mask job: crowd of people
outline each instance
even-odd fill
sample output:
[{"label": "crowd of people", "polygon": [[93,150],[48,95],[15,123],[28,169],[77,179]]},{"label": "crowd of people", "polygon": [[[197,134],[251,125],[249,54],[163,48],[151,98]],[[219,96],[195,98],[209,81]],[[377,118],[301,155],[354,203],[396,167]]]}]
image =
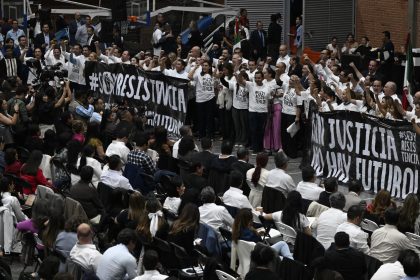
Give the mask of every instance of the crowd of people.
[{"label": "crowd of people", "polygon": [[[401,206],[397,207],[385,185],[370,202],[359,197],[363,189],[359,181],[350,182],[348,194],[339,193],[337,178],[327,178],[318,183],[314,169],[305,161],[305,130],[309,129],[308,114],[309,105],[312,100],[321,112],[346,110],[388,119],[412,122],[414,131],[420,135],[420,91],[413,96],[398,93],[396,83],[390,80],[388,69],[394,54],[390,33],[386,31],[380,51],[383,60],[369,59],[369,42],[365,36],[359,45],[351,33],[341,49],[335,36],[322,52],[318,61],[312,61],[302,50],[302,17],[297,17],[294,44],[300,57],[290,54],[287,45],[281,43],[281,14],[274,15],[266,33],[260,20],[252,31],[244,8],[234,24],[218,30],[209,49],[204,49],[202,36],[192,21],[189,43],[184,45],[161,13],[157,17],[150,50],[133,52],[124,48],[124,40],[115,29],[113,44],[104,44],[89,16],[82,19],[78,13],[68,25],[59,18],[61,25],[70,27],[68,36],[53,36],[51,23],[37,16],[30,21],[28,39],[16,20],[2,25],[0,72],[1,85],[0,132],[0,184],[3,239],[0,272],[8,276],[7,256],[16,253],[25,255],[25,266],[29,258],[43,260],[38,270],[24,275],[36,279],[73,279],[76,270],[87,279],[164,279],[199,275],[207,279],[217,279],[216,269],[248,279],[320,279],[418,279],[420,267],[419,250],[406,233],[420,235],[420,208],[417,194],[409,194]],[[129,64],[147,71],[159,71],[168,76],[191,80],[186,125],[179,128],[180,139],[170,139],[165,127],[148,127],[147,121],[130,102],[112,103],[89,91],[84,73],[86,61]],[[287,172],[289,158],[302,157],[302,181],[297,184]],[[347,54],[359,54],[368,58],[365,72],[350,62],[347,68],[339,62]],[[222,139],[220,155],[215,153],[213,143]],[[267,170],[269,155],[274,155],[275,168]],[[237,248],[241,270],[237,270],[234,253]],[[297,134],[288,132],[288,127],[298,127]],[[256,155],[255,166],[249,162],[252,154]],[[244,244],[251,246],[249,251],[242,252]],[[276,235],[269,229],[278,229],[282,235]]]}]

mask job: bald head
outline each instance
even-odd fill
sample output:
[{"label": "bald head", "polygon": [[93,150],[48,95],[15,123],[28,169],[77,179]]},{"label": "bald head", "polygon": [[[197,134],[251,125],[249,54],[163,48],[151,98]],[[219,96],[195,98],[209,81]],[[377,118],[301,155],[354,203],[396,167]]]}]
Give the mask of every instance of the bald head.
[{"label": "bald head", "polygon": [[195,46],[191,49],[191,53],[192,57],[193,57],[197,58],[201,56],[201,51],[200,47],[196,46]]},{"label": "bald head", "polygon": [[420,91],[419,91],[415,93],[414,98],[414,103],[420,103]]},{"label": "bald head", "polygon": [[283,45],[280,45],[279,49],[279,53],[281,57],[283,57],[287,55],[287,46],[285,44],[281,44]]},{"label": "bald head", "polygon": [[391,96],[396,93],[397,87],[395,83],[390,81],[386,83],[383,90],[386,97],[387,96]]},{"label": "bald head", "polygon": [[83,223],[77,227],[77,236],[80,244],[88,244],[92,242],[91,232],[91,228],[89,224]]}]

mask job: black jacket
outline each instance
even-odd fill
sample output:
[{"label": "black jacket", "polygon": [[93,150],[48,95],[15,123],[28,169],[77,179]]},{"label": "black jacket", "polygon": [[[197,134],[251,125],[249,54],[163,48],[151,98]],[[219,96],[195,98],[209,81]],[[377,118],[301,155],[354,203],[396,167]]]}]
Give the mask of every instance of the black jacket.
[{"label": "black jacket", "polygon": [[[44,53],[45,53],[45,48],[43,48],[42,47],[43,43],[44,45],[45,43],[44,33],[39,33],[41,34],[36,35],[34,39],[34,47],[37,48],[41,48]],[[54,38],[54,34],[50,33],[49,36],[50,43]]]},{"label": "black jacket", "polygon": [[246,181],[246,174],[249,169],[254,168],[254,165],[246,162],[241,161],[237,160],[239,161],[233,163],[231,166],[232,170],[236,170],[240,172],[242,175],[243,179],[242,184],[242,188],[244,195],[248,196],[250,191],[250,189]]},{"label": "black jacket", "polygon": [[204,175],[206,178],[208,177],[210,165],[213,160],[214,159],[218,156],[208,151],[205,151],[205,150],[195,154],[193,158],[193,161],[196,161],[201,162],[204,168]]},{"label": "black jacket", "polygon": [[70,197],[74,199],[80,203],[85,211],[88,218],[91,219],[102,213],[103,207],[102,203],[96,190],[93,186],[83,182],[79,180],[79,182],[72,186],[70,190]]}]

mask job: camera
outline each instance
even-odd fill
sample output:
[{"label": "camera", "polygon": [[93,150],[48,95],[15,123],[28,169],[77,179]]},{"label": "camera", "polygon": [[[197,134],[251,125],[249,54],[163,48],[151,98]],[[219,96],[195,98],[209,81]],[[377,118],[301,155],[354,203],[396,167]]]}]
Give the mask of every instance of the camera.
[{"label": "camera", "polygon": [[[35,85],[37,84],[48,83],[49,81],[53,81],[57,76],[58,80],[59,78],[60,84],[64,84],[65,79],[68,75],[68,71],[65,69],[59,69],[62,65],[62,63],[58,63],[54,65],[49,65],[45,66],[42,70],[36,72],[38,73],[37,78],[33,80],[33,84]],[[34,64],[38,62],[29,60],[26,64],[30,67],[38,68]]]}]

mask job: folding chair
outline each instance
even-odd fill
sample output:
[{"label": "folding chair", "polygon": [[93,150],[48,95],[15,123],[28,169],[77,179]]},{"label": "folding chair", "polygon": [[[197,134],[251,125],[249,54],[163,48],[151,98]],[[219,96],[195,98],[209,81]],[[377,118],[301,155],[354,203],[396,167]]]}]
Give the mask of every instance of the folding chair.
[{"label": "folding chair", "polygon": [[218,276],[219,280],[236,280],[238,279],[233,276],[232,276],[225,272],[220,270],[217,270],[215,271],[217,276]]},{"label": "folding chair", "polygon": [[194,258],[193,258],[186,252],[184,248],[172,242],[170,243],[173,248],[175,256],[178,260],[180,264],[180,267],[178,271],[180,279],[181,278],[189,278],[200,279],[203,275],[203,270],[199,267],[194,267]]},{"label": "folding chair", "polygon": [[283,237],[283,238],[286,237],[290,240],[293,240],[292,244],[293,246],[297,235],[296,231],[291,227],[281,222],[275,222],[276,227],[280,233]]},{"label": "folding chair", "polygon": [[265,217],[261,215],[257,217],[259,218],[259,219],[264,228],[265,232],[263,238],[264,241],[267,237],[270,238],[271,238],[270,234],[270,230],[273,228],[275,228],[275,225],[273,221],[269,221],[264,218]]},{"label": "folding chair", "polygon": [[420,248],[420,236],[409,232],[406,232],[405,234],[410,241],[415,247]]},{"label": "folding chair", "polygon": [[360,226],[361,226],[362,230],[363,230],[369,233],[373,233],[375,230],[379,228],[379,226],[374,222],[368,219],[363,219]]}]

